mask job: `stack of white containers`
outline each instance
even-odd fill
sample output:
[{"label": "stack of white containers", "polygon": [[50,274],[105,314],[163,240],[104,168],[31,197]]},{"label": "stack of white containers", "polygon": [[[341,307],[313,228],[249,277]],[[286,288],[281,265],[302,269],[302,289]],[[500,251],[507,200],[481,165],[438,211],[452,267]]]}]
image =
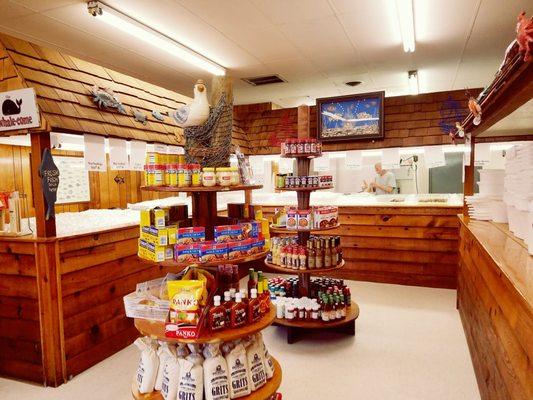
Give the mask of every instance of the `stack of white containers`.
[{"label": "stack of white containers", "polygon": [[529,253],[533,255],[533,143],[525,143],[514,146],[508,150],[506,155],[504,193],[504,201],[507,207],[509,223],[509,229],[517,237],[523,239],[528,247]]},{"label": "stack of white containers", "polygon": [[473,196],[466,196],[465,199],[469,208],[469,215],[474,219],[491,221],[503,223],[507,223],[507,211],[505,203],[503,201],[503,192],[505,171],[502,169],[483,169],[479,171],[480,175],[479,188],[479,193]]}]

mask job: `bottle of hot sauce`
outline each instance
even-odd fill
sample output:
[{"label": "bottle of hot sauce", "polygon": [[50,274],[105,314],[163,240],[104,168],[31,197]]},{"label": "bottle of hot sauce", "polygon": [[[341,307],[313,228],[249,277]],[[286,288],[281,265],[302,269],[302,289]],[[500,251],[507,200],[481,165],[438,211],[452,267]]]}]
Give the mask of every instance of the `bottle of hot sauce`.
[{"label": "bottle of hot sauce", "polygon": [[250,299],[248,305],[248,321],[249,323],[253,323],[257,321],[261,318],[261,306],[260,301],[258,297],[257,289],[253,288],[255,289],[251,289]]},{"label": "bottle of hot sauce", "polygon": [[236,293],[235,303],[232,305],[231,312],[231,327],[236,328],[240,327],[246,324],[247,320],[247,309],[242,300],[240,293]]},{"label": "bottle of hot sauce", "polygon": [[263,276],[262,284],[263,288],[264,296],[264,307],[267,313],[270,311],[270,293],[268,287],[268,278],[265,276]]},{"label": "bottle of hot sauce", "polygon": [[250,268],[249,271],[249,278],[247,286],[248,290],[248,293],[250,293],[250,290],[257,287],[257,276],[253,268]]},{"label": "bottle of hot sauce", "polygon": [[231,309],[234,303],[231,299],[231,296],[229,291],[225,291],[224,294],[224,303],[221,305],[225,308],[226,312],[226,327],[229,327],[231,324]]},{"label": "bottle of hot sauce", "polygon": [[221,297],[217,295],[218,296],[214,296],[213,301],[214,301],[213,306],[209,309],[208,318],[208,323],[210,331],[218,331],[224,329],[226,326],[226,311],[225,307],[221,305]]}]

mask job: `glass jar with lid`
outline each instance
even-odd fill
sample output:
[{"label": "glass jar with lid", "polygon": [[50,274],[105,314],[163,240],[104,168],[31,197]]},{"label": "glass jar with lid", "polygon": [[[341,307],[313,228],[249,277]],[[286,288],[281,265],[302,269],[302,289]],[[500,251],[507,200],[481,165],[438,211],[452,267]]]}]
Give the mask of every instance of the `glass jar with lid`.
[{"label": "glass jar with lid", "polygon": [[154,186],[155,178],[155,165],[151,165],[149,164],[144,166],[145,184],[147,186]]},{"label": "glass jar with lid", "polygon": [[166,185],[171,186],[177,186],[178,184],[178,168],[177,164],[173,163],[166,165],[166,176],[165,174],[166,180]]},{"label": "glass jar with lid", "polygon": [[189,167],[191,174],[191,186],[196,187],[201,186],[201,168],[200,164],[190,164]]},{"label": "glass jar with lid", "polygon": [[177,168],[178,186],[179,187],[187,187],[187,179],[185,169],[186,165],[184,164],[178,164]]},{"label": "glass jar with lid", "polygon": [[232,186],[236,186],[240,184],[240,175],[237,167],[230,167],[231,177],[231,184]]},{"label": "glass jar with lid", "polygon": [[165,166],[163,165],[155,165],[154,181],[153,184],[155,186],[163,186],[164,184]]},{"label": "glass jar with lid", "polygon": [[207,187],[211,187],[216,185],[216,179],[215,168],[207,167],[202,169],[202,185]]},{"label": "glass jar with lid", "polygon": [[226,167],[221,167],[216,169],[217,180],[220,186],[231,186],[231,173],[230,168]]}]

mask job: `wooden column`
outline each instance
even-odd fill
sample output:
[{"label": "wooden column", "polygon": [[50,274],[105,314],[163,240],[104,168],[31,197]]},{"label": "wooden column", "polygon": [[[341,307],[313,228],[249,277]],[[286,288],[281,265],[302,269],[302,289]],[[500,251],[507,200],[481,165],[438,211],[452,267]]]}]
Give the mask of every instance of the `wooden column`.
[{"label": "wooden column", "polygon": [[302,105],[298,107],[297,121],[298,133],[298,138],[310,138],[310,107],[306,105]]},{"label": "wooden column", "polygon": [[35,209],[35,217],[37,233],[37,236],[41,238],[50,237],[54,237],[56,234],[55,218],[46,219],[46,201],[43,194],[41,183],[41,179],[39,175],[39,169],[42,159],[43,152],[45,148],[50,148],[50,133],[47,131],[30,132],[31,142],[31,174],[33,194],[33,198]]},{"label": "wooden column", "polygon": [[[463,167],[465,168],[464,175],[464,196],[471,196],[474,194],[475,178],[475,138],[472,136],[470,144],[470,165]],[[463,215],[468,218],[468,208],[465,200],[464,199],[463,210]]]}]

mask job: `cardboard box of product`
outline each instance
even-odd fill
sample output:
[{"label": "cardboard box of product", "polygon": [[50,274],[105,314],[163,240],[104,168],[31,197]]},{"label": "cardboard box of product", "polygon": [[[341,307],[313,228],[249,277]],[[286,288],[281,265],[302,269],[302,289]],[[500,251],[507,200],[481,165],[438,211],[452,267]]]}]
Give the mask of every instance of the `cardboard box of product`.
[{"label": "cardboard box of product", "polygon": [[174,247],[174,258],[177,262],[184,263],[200,263],[200,243],[194,243],[192,244],[176,244]]},{"label": "cardboard box of product", "polygon": [[228,259],[228,248],[227,243],[206,242],[201,244],[200,245],[200,262],[205,263],[218,261],[222,262]]},{"label": "cardboard box of product", "polygon": [[139,239],[138,252],[139,257],[145,259],[156,262],[161,262],[173,258],[173,246],[161,246],[150,243],[142,239]]},{"label": "cardboard box of product", "polygon": [[176,243],[176,227],[172,226],[163,228],[159,228],[152,226],[141,226],[140,231],[140,238],[145,241],[157,245],[162,246],[171,245]]},{"label": "cardboard box of product", "polygon": [[204,242],[205,240],[205,227],[185,227],[183,228],[177,228],[177,237],[176,244],[188,244]]},{"label": "cardboard box of product", "polygon": [[228,249],[228,256],[229,260],[230,260],[248,256],[251,246],[251,239],[245,239],[247,240],[236,241],[227,243]]},{"label": "cardboard box of product", "polygon": [[222,225],[214,227],[214,238],[216,242],[226,242],[242,240],[243,238],[243,231],[241,225]]},{"label": "cardboard box of product", "polygon": [[165,217],[166,213],[163,208],[156,208],[152,209],[146,210],[141,210],[141,214],[140,225],[141,227],[146,226],[150,227],[151,226],[158,228],[164,228],[166,225],[166,219]]}]

